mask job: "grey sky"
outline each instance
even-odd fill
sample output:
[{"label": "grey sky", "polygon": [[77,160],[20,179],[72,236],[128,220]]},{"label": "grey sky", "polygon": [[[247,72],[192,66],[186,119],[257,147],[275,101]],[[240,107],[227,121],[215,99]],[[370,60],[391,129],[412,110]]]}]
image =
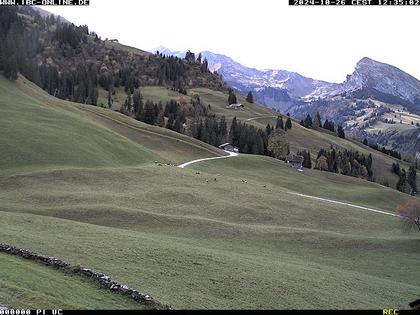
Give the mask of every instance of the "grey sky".
[{"label": "grey sky", "polygon": [[129,0],[92,0],[89,7],[68,7],[50,6],[42,8],[66,18],[76,24],[86,24],[103,38],[117,38],[121,43],[146,50],[162,45],[174,50],[211,51],[227,55],[244,65],[261,69],[268,68],[295,71],[307,76],[333,82],[342,82],[346,75],[352,72],[357,61],[365,56],[394,65],[420,79],[420,46],[417,34],[420,27],[420,7],[289,7],[286,0],[161,0],[157,1]]}]

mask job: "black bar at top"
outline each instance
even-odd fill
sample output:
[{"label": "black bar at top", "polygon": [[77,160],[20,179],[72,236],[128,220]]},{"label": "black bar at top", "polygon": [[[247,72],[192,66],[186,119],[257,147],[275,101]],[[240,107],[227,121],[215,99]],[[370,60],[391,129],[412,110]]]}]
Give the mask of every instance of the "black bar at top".
[{"label": "black bar at top", "polygon": [[15,5],[27,6],[36,5],[55,5],[66,6],[64,5],[71,6],[76,6],[78,5],[85,6],[89,5],[90,0],[0,0],[0,6]]},{"label": "black bar at top", "polygon": [[420,6],[420,0],[289,0],[289,5],[294,6]]}]

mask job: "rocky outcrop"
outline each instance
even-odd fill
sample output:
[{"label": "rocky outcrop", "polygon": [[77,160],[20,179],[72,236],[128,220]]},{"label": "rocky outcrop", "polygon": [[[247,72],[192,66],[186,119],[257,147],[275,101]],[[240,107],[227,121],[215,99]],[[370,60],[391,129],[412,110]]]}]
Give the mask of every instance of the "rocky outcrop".
[{"label": "rocky outcrop", "polygon": [[171,307],[158,302],[148,295],[140,292],[124,284],[121,284],[115,281],[106,275],[84,267],[72,265],[54,257],[50,256],[44,256],[28,250],[5,244],[0,244],[0,252],[18,256],[30,260],[67,272],[77,274],[90,279],[98,283],[102,286],[112,291],[129,297],[139,303],[150,306],[153,309],[171,309]]}]

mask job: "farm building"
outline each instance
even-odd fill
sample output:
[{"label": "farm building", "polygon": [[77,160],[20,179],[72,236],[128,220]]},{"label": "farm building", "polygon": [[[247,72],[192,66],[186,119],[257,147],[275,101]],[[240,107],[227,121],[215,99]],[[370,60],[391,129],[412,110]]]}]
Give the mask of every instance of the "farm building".
[{"label": "farm building", "polygon": [[227,105],[227,108],[238,110],[241,110],[245,107],[243,106],[245,105],[241,104],[237,103],[239,104],[233,104]]},{"label": "farm building", "polygon": [[295,168],[302,169],[302,165],[304,160],[303,156],[299,155],[289,154],[286,158],[286,163],[290,164],[293,168]]},{"label": "farm building", "polygon": [[237,152],[239,151],[238,148],[237,148],[230,143],[225,143],[220,145],[219,144],[219,148],[224,150],[226,151],[233,152]]}]

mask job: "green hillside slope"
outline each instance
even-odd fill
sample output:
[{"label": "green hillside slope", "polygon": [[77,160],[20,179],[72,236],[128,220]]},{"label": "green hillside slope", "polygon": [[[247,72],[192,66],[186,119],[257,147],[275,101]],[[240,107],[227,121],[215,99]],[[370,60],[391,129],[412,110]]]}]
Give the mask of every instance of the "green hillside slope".
[{"label": "green hillside slope", "polygon": [[[248,155],[195,164],[183,169],[174,166],[154,164],[153,160],[179,161],[221,155],[219,151],[200,142],[162,128],[145,125],[130,118],[108,110],[56,100],[24,80],[13,83],[2,80],[0,84],[2,92],[0,97],[2,124],[8,122],[3,113],[16,120],[16,127],[9,123],[0,136],[2,158],[27,154],[30,164],[10,162],[0,176],[0,238],[3,242],[26,248],[109,274],[112,278],[149,294],[159,301],[180,308],[379,308],[394,307],[407,308],[407,303],[417,297],[420,285],[415,276],[419,258],[419,235],[402,235],[398,218],[346,206],[301,197],[292,193],[301,193],[375,207],[393,212],[395,205],[412,197],[361,179],[310,170],[299,173],[282,162],[268,157]],[[36,136],[42,123],[48,132],[32,138],[53,157],[61,150],[68,151],[65,162],[60,158],[37,158],[38,149],[20,138]],[[90,145],[84,137],[87,132],[93,133],[96,145],[95,152],[83,153],[88,164],[72,153]],[[51,135],[58,132],[64,138],[72,130],[77,141],[66,140],[63,144]],[[97,307],[94,300],[87,300],[86,304],[74,304],[74,308]],[[26,306],[36,308],[37,302],[22,295]],[[27,289],[42,292],[35,282],[28,282]],[[0,298],[10,292],[0,285]],[[67,305],[78,300],[76,296],[61,303]],[[25,268],[12,267],[18,277]],[[114,139],[107,146],[101,142],[106,138]],[[25,126],[30,126],[31,132],[20,131]],[[164,149],[165,145],[173,145],[173,151]],[[33,115],[24,115],[28,108],[33,111]],[[94,290],[86,289],[88,294],[95,296]],[[101,164],[93,163],[96,157]],[[9,286],[17,280],[10,279]],[[102,157],[113,156],[116,160]]]},{"label": "green hillside slope", "polygon": [[29,171],[37,169],[71,167],[114,167],[130,165],[140,165],[148,161],[153,161],[153,155],[140,145],[96,123],[85,118],[82,112],[71,106],[71,103],[54,99],[28,81],[22,78],[16,83],[12,83],[0,75],[0,139],[1,153],[0,166],[1,172]]},{"label": "green hillside slope", "polygon": [[146,309],[147,307],[120,295],[111,293],[111,292],[100,287],[96,284],[79,276],[66,274],[53,268],[12,256],[0,253],[0,303],[15,309],[30,309],[36,306],[42,309],[55,309],[58,307],[68,309],[86,308],[87,309],[108,309],[112,308],[127,309]]}]

